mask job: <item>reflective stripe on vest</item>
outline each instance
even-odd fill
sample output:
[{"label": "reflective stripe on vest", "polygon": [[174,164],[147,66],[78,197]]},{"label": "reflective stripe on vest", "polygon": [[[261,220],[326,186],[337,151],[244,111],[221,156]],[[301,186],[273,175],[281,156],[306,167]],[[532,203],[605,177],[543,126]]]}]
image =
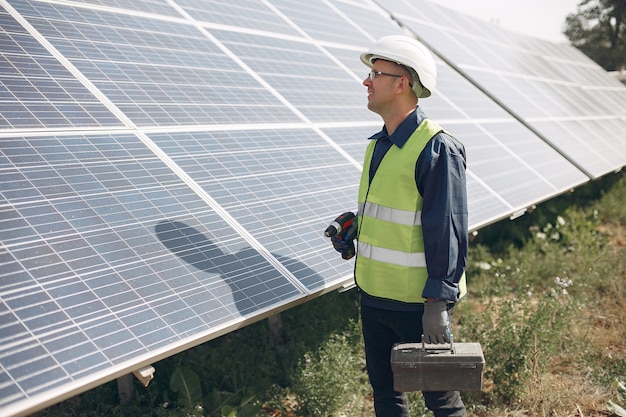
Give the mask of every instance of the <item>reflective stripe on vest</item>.
[{"label": "reflective stripe on vest", "polygon": [[360,255],[366,258],[381,262],[386,262],[405,267],[426,267],[425,257],[424,253],[409,253],[388,249],[378,247],[363,243],[358,246]]},{"label": "reflective stripe on vest", "polygon": [[358,213],[367,216],[390,222],[411,226],[416,226],[421,225],[421,210],[416,212],[391,208],[372,203],[365,204],[359,204],[358,209]]}]

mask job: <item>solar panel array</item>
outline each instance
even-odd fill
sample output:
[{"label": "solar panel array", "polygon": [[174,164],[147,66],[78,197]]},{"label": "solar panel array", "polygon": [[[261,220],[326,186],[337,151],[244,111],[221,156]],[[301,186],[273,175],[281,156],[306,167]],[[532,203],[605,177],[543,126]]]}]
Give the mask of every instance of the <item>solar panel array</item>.
[{"label": "solar panel array", "polygon": [[622,168],[626,155],[626,90],[620,82],[613,78],[573,46],[560,45],[507,31],[494,24],[478,21],[460,13],[424,0],[390,0],[380,3],[394,16],[470,80],[559,152],[572,164],[593,179]]},{"label": "solar panel array", "polygon": [[[367,110],[365,88],[360,84],[367,70],[357,57],[380,35],[404,33],[388,13],[372,2],[340,0],[266,0],[60,1],[0,0],[0,364],[0,415],[23,415],[347,284],[351,281],[353,263],[342,261],[321,233],[334,216],[354,207],[366,139],[382,126],[379,118]],[[411,3],[384,4],[407,9],[397,17],[437,49],[438,92],[420,103],[428,114],[467,145],[470,227],[475,230],[624,165],[624,145],[623,130],[625,96],[595,66],[568,48],[541,43],[542,53],[518,47],[498,32],[503,59],[541,61],[545,72],[558,66],[560,75],[531,76],[472,58],[481,53],[459,43],[470,20],[459,15],[445,22],[446,31],[435,25],[440,8],[411,12]],[[535,96],[529,86],[543,87]],[[592,105],[577,99],[594,97]],[[569,142],[563,134],[576,132]]]}]

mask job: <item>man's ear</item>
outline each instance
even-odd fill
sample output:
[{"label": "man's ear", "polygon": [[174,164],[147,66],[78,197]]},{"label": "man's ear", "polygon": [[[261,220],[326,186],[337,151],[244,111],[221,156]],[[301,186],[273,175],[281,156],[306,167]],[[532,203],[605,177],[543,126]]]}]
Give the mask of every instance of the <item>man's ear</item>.
[{"label": "man's ear", "polygon": [[398,81],[397,88],[398,86],[398,92],[403,94],[405,90],[412,90],[412,88],[408,79],[406,76],[404,76],[397,79]]}]

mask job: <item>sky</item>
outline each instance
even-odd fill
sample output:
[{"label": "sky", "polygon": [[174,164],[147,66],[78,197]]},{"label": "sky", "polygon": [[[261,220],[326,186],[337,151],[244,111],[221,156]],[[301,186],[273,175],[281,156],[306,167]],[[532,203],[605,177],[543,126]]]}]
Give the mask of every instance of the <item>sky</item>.
[{"label": "sky", "polygon": [[581,0],[520,0],[516,1],[510,0],[430,0],[435,3],[478,18],[495,23],[510,30],[558,43],[569,41],[562,33],[566,16],[577,11],[577,5]]}]

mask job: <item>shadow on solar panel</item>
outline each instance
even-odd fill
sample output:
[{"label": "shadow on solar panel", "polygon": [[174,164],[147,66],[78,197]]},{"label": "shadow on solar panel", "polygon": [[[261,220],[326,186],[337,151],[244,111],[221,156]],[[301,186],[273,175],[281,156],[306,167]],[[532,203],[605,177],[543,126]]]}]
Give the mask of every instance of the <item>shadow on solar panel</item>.
[{"label": "shadow on solar panel", "polygon": [[[275,297],[287,296],[292,295],[293,288],[286,279],[282,290],[277,284],[275,278],[277,272],[261,255],[258,251],[250,247],[242,249],[235,253],[226,253],[218,245],[197,229],[180,221],[163,220],[154,227],[159,239],[169,250],[187,263],[199,270],[210,275],[219,276],[221,281],[201,282],[217,298],[232,296],[235,305],[240,314],[255,313],[259,308],[270,307],[276,301]],[[305,264],[297,260],[273,253],[275,258],[295,275],[313,277],[317,284],[323,285],[323,278]],[[227,284],[228,288],[222,284]]]}]

